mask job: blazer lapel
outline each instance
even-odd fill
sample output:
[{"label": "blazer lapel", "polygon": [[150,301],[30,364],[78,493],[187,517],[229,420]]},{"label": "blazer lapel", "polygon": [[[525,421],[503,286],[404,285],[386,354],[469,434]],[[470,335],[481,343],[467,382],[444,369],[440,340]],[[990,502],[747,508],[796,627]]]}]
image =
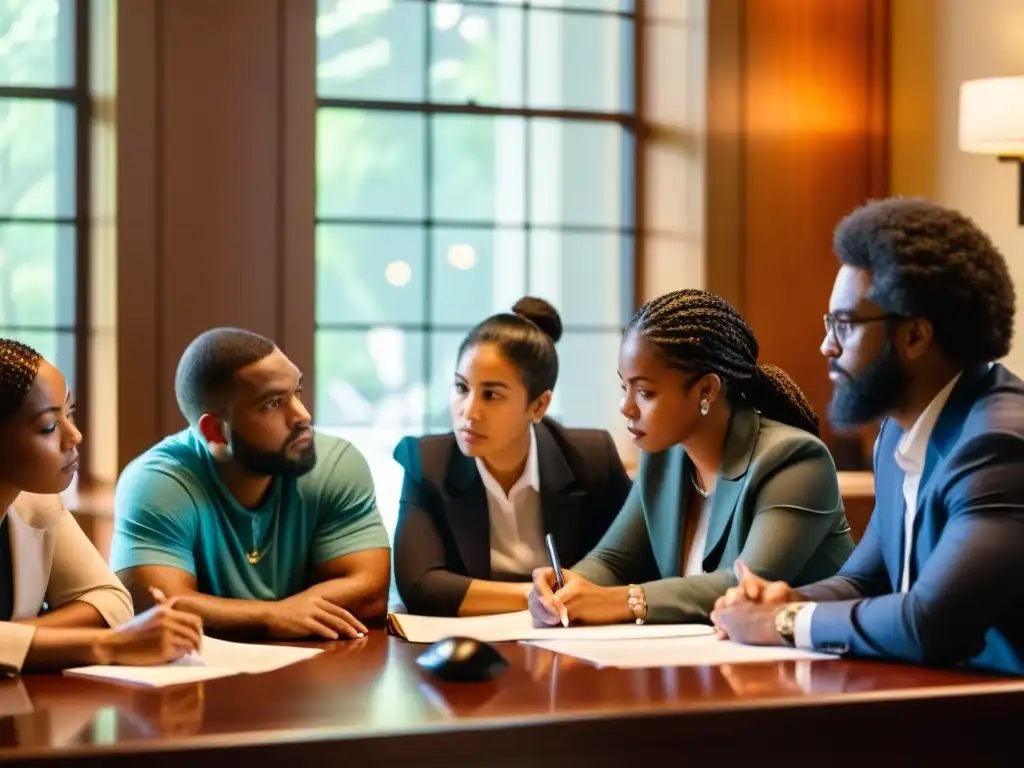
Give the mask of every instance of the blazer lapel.
[{"label": "blazer lapel", "polygon": [[[916,507],[912,525],[911,535],[914,540],[922,523],[924,505],[936,477],[935,467],[947,456],[962,432],[965,418],[977,396],[979,388],[987,384],[990,367],[985,364],[965,370],[953,388],[932,430],[927,447],[926,457],[916,499]],[[901,563],[905,546],[906,525],[900,525],[902,534],[900,551]],[[910,583],[916,579],[915,557],[910,557]],[[905,500],[901,491],[899,509],[905,510]],[[902,472],[900,486],[902,490]]]},{"label": "blazer lapel", "polygon": [[[891,585],[894,592],[899,592],[902,579],[906,541],[906,503],[904,491],[905,473],[893,458],[891,462],[892,468],[886,491],[890,498],[889,508],[894,512],[888,522],[889,535],[886,540],[895,543],[887,548],[883,547],[883,556],[886,561],[891,576]],[[901,431],[895,442],[891,444],[893,452],[903,432]]]},{"label": "blazer lapel", "polygon": [[547,426],[542,422],[535,429],[539,470],[541,511],[544,533],[553,535],[563,567],[570,567],[588,553],[578,551],[581,538],[581,505],[584,495],[583,491],[577,487],[576,479],[564,455]]},{"label": "blazer lapel", "polygon": [[684,517],[683,497],[689,464],[689,460],[681,446],[675,446],[661,453],[641,457],[642,464],[637,479],[643,492],[643,506],[653,551],[662,579],[681,575],[681,552]]},{"label": "blazer lapel", "polygon": [[720,469],[712,499],[712,506],[704,554],[704,567],[706,571],[716,569],[721,557],[714,557],[729,530],[736,511],[736,505],[745,486],[744,478],[750,463],[760,426],[760,417],[755,409],[743,407],[735,409],[729,426]]},{"label": "blazer lapel", "polygon": [[490,550],[490,528],[488,502],[485,489],[474,460],[464,455],[453,441],[445,482],[451,501],[445,507],[451,532],[467,573],[472,578],[491,579]]},{"label": "blazer lapel", "polygon": [[44,602],[49,572],[49,556],[47,552],[46,531],[32,527],[11,510],[7,514],[12,558],[13,600],[12,620],[19,619],[33,618],[37,616]]}]

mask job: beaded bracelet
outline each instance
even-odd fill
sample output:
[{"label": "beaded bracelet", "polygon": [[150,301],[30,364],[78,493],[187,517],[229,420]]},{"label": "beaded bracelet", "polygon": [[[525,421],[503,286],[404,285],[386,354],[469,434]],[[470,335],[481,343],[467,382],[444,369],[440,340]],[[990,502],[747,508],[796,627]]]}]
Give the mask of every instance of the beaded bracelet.
[{"label": "beaded bracelet", "polygon": [[642,625],[646,619],[647,611],[647,605],[645,592],[642,586],[635,585],[629,585],[628,592],[628,604],[635,618],[636,625]]}]

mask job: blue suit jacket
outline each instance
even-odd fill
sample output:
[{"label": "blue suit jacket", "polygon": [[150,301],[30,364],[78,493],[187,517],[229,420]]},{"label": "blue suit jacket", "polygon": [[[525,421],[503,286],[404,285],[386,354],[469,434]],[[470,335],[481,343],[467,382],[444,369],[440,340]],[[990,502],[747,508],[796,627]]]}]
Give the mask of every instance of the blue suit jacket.
[{"label": "blue suit jacket", "polygon": [[904,553],[904,474],[893,457],[904,431],[891,419],[883,422],[875,450],[875,508],[862,541],[837,576],[799,590],[809,600],[818,601],[811,623],[811,639],[816,647],[862,656],[889,658],[930,665],[960,665],[1024,675],[1024,382],[999,364],[966,370],[954,387],[931,435],[918,494],[909,593],[900,593]]}]

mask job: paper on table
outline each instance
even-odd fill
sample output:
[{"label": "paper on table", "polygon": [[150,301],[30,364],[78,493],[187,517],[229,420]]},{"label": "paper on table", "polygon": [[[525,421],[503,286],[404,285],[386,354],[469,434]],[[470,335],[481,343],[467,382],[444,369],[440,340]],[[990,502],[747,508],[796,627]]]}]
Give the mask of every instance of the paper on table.
[{"label": "paper on table", "polygon": [[618,642],[596,642],[584,639],[546,640],[530,640],[527,644],[578,658],[600,667],[643,668],[729,664],[756,662],[836,659],[834,655],[783,647],[753,646],[720,639],[713,636],[691,638],[683,643],[671,638],[640,639]]},{"label": "paper on table", "polygon": [[188,656],[166,665],[154,666],[88,666],[65,670],[66,675],[97,678],[137,684],[152,687],[160,687],[201,681],[239,674],[257,674],[276,670],[309,658],[323,652],[319,649],[234,643],[204,636],[201,654]]},{"label": "paper on table", "polygon": [[713,627],[697,624],[655,625],[622,624],[598,626],[560,627],[562,626],[536,628],[528,611],[506,614],[458,618],[433,617],[402,614],[388,614],[388,632],[414,643],[432,643],[446,637],[458,636],[469,637],[486,642],[499,642],[525,640],[585,639],[597,641],[620,640],[639,638],[673,638],[713,634]]}]

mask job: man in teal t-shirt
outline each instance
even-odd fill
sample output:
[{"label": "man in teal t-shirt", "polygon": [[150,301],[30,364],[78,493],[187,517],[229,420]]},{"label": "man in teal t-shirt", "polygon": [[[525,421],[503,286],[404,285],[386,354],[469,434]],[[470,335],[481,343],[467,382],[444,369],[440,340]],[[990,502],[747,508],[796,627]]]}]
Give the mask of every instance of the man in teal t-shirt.
[{"label": "man in teal t-shirt", "polygon": [[377,508],[373,483],[366,461],[354,446],[342,439],[312,432],[309,414],[301,402],[301,373],[269,339],[240,329],[218,328],[198,336],[183,354],[174,383],[179,406],[190,427],[161,441],[129,464],[119,478],[115,495],[115,526],[110,563],[140,606],[152,602],[154,592],[174,601],[177,608],[199,614],[210,633],[275,638],[359,636],[367,631],[362,622],[385,614],[390,575],[390,543]]}]

